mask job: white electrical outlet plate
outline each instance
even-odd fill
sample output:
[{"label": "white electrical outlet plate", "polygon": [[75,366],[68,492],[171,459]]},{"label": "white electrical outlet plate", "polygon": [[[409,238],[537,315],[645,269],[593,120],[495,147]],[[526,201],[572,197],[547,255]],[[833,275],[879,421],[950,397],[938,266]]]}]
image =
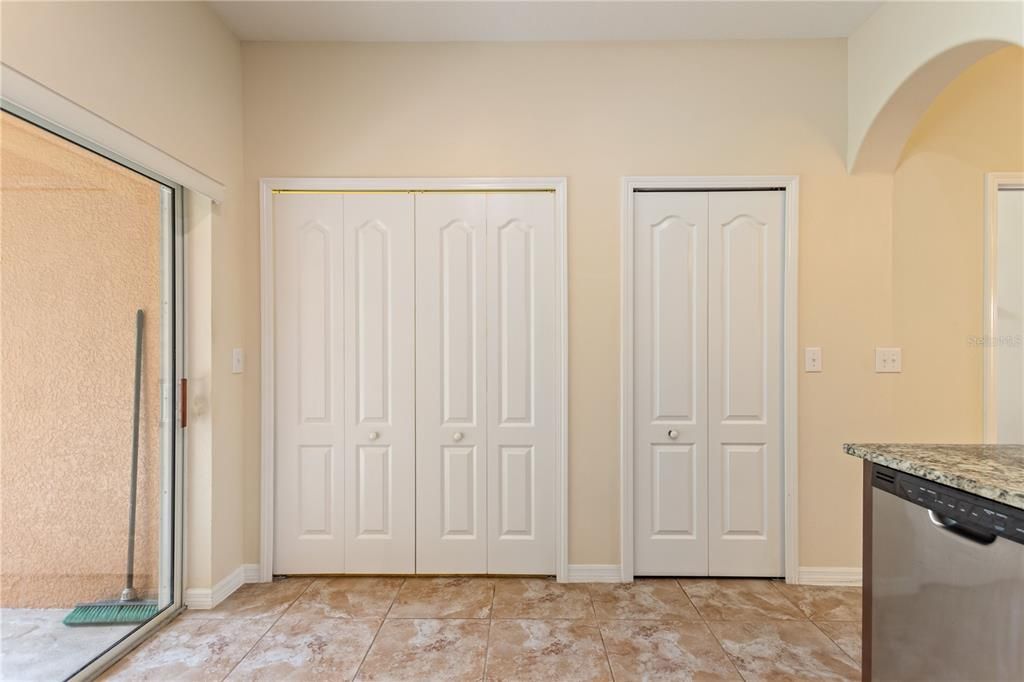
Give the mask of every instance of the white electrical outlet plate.
[{"label": "white electrical outlet plate", "polygon": [[805,350],[805,372],[813,373],[822,372],[822,352],[820,347],[807,347]]},{"label": "white electrical outlet plate", "polygon": [[876,347],[875,352],[875,373],[900,373],[902,369],[901,348],[897,348],[889,347],[885,348],[881,347]]},{"label": "white electrical outlet plate", "polygon": [[232,373],[239,374],[243,372],[244,368],[244,350],[240,348],[234,348],[232,354]]}]

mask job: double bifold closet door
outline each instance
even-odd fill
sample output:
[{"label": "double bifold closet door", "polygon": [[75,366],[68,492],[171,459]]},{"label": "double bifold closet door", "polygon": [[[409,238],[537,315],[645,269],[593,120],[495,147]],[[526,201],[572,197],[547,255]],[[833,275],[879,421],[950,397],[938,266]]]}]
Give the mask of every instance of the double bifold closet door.
[{"label": "double bifold closet door", "polygon": [[279,193],[273,197],[275,297],[275,573],[485,573],[550,574],[555,572],[556,362],[555,204],[552,192],[456,193],[373,193]]},{"label": "double bifold closet door", "polygon": [[634,566],[636,575],[779,576],[783,574],[782,377],[784,191],[659,191],[634,193]]}]

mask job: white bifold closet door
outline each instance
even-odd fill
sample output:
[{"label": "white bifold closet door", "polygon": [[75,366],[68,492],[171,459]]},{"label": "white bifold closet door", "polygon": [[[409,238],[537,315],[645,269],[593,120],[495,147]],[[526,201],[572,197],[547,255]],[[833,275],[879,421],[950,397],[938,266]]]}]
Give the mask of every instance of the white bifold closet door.
[{"label": "white bifold closet door", "polygon": [[638,193],[634,198],[635,216],[635,411],[635,570],[636,574],[706,575],[708,562],[707,482],[708,478],[707,387],[707,247],[708,193],[691,192]]},{"label": "white bifold closet door", "polygon": [[424,573],[485,573],[487,568],[487,492],[486,213],[486,194],[434,194],[419,196],[416,207],[417,235],[417,570]]},{"label": "white bifold closet door", "polygon": [[408,193],[282,194],[274,195],[275,361],[275,573],[554,573],[558,338],[557,329],[554,196],[550,193]]},{"label": "white bifold closet door", "polygon": [[723,191],[719,192],[641,192],[634,196],[635,262],[635,530],[635,574],[642,575],[778,576],[783,574],[781,414],[782,317],[784,193],[780,191]]},{"label": "white bifold closet door", "polygon": [[423,193],[416,198],[417,265],[417,571],[423,573],[553,573],[555,569],[556,382],[558,344],[556,335],[554,198],[551,193],[510,193]]},{"label": "white bifold closet door", "polygon": [[414,203],[410,194],[279,194],[274,197],[275,341],[275,573],[410,572],[414,570],[415,477],[414,314]]}]

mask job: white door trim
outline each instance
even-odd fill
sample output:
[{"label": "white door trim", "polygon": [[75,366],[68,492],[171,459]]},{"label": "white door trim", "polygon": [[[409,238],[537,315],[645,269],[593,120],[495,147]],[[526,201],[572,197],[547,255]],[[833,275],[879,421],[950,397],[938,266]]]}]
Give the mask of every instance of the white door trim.
[{"label": "white door trim", "polygon": [[260,579],[266,583],[273,575],[274,503],[274,348],[273,221],[272,198],[275,191],[350,192],[393,191],[398,192],[445,191],[553,191],[555,199],[556,214],[555,218],[557,335],[559,339],[558,369],[556,383],[558,412],[556,416],[558,439],[556,477],[556,577],[560,583],[568,580],[568,311],[567,214],[567,180],[563,177],[471,178],[369,178],[288,177],[260,179],[260,194],[261,408]]},{"label": "white door trim", "polygon": [[799,178],[795,176],[629,176],[622,179],[620,290],[621,321],[620,328],[620,528],[621,580],[630,583],[634,577],[634,475],[634,289],[634,261],[633,198],[635,189],[666,189],[673,188],[693,190],[753,189],[781,187],[785,188],[784,260],[783,425],[785,574],[787,582],[796,582],[799,578],[798,521],[798,423],[797,419],[798,361],[798,236]]},{"label": "white door trim", "polygon": [[983,326],[985,336],[983,340],[984,369],[983,374],[983,415],[984,437],[986,443],[997,443],[997,413],[994,407],[997,403],[996,349],[993,343],[997,333],[996,296],[997,269],[994,261],[998,245],[998,193],[999,189],[1024,187],[1024,172],[992,172],[985,175],[984,223],[983,314],[984,319]]}]

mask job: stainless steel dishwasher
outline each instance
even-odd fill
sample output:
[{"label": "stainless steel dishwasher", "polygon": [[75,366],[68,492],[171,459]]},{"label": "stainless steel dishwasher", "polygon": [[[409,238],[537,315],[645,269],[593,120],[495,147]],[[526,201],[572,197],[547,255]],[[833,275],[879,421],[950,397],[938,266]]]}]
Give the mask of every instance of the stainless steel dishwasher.
[{"label": "stainless steel dishwasher", "polygon": [[968,493],[875,464],[872,475],[872,527],[871,680],[955,680],[965,682],[1024,680],[1024,512]]}]

